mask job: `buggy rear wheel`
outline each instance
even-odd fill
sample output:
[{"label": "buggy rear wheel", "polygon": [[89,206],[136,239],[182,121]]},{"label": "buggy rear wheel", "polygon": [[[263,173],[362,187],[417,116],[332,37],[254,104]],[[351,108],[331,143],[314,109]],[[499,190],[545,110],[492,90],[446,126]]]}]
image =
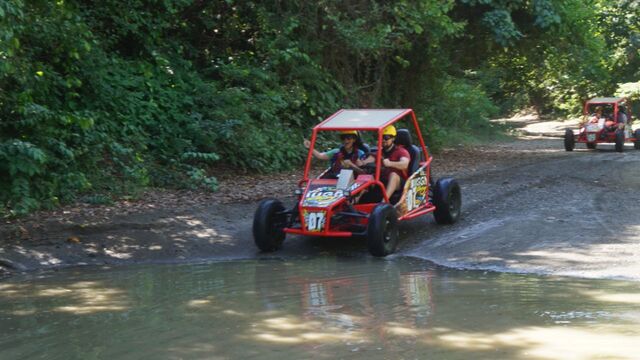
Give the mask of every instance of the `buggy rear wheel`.
[{"label": "buggy rear wheel", "polygon": [[367,232],[367,243],[369,251],[372,255],[379,257],[383,257],[394,252],[397,246],[399,233],[397,225],[398,221],[395,208],[389,204],[380,204],[374,208],[369,217]]},{"label": "buggy rear wheel", "polygon": [[640,150],[640,129],[636,129],[634,133],[634,137],[635,139],[634,143],[634,147],[636,150]]},{"label": "buggy rear wheel", "polygon": [[454,224],[458,219],[461,212],[461,192],[460,187],[455,179],[451,178],[442,178],[437,181],[434,188],[433,197],[433,201],[436,208],[434,215],[435,219],[438,224]]},{"label": "buggy rear wheel", "polygon": [[256,245],[261,251],[268,252],[276,250],[280,248],[286,235],[284,231],[287,217],[282,213],[285,209],[280,201],[273,199],[264,199],[259,205],[254,215],[253,230],[254,241]]},{"label": "buggy rear wheel", "polygon": [[625,135],[623,130],[616,130],[615,135],[615,151],[618,152],[623,152],[624,149]]},{"label": "buggy rear wheel", "polygon": [[575,136],[572,129],[567,129],[565,130],[564,139],[564,146],[566,151],[573,151],[575,147]]}]

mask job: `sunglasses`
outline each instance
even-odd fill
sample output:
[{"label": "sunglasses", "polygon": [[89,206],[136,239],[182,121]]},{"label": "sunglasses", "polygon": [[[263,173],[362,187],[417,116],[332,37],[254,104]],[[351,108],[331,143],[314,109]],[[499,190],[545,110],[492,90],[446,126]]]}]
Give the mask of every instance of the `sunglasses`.
[{"label": "sunglasses", "polygon": [[340,135],[340,139],[342,140],[349,139],[355,139],[357,138],[353,135]]},{"label": "sunglasses", "polygon": [[391,135],[383,135],[382,139],[383,137],[383,141],[384,139],[385,141],[393,138],[395,137]]}]

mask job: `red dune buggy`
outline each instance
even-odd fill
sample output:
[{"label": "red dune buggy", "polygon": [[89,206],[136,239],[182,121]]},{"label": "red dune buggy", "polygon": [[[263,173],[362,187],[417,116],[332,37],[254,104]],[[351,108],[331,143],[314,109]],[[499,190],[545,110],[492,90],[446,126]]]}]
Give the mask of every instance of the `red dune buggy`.
[{"label": "red dune buggy", "polygon": [[[263,251],[272,251],[280,248],[287,233],[310,236],[339,237],[365,237],[369,251],[373,256],[385,256],[395,251],[399,238],[398,222],[433,212],[437,224],[450,224],[459,220],[461,205],[461,189],[454,178],[444,178],[433,183],[431,176],[432,157],[424,143],[413,109],[343,110],[337,112],[313,128],[311,140],[303,177],[296,192],[299,201],[289,210],[277,199],[262,200],[255,213],[253,225],[253,234],[256,246]],[[370,148],[364,146],[375,159],[366,172],[355,175],[352,170],[342,169],[337,179],[325,177],[327,171],[314,178],[310,177],[314,146],[320,132],[333,132],[337,133],[354,130],[371,135],[378,145]],[[394,143],[403,147],[409,152],[408,177],[402,186],[389,197],[386,193],[386,184],[380,179],[383,161],[383,130],[396,123],[409,125],[418,141],[417,145],[412,143],[411,132],[408,128],[398,128]]]},{"label": "red dune buggy", "polygon": [[636,129],[634,133],[631,128],[632,117],[631,110],[625,98],[615,97],[608,98],[594,98],[586,102],[583,109],[584,118],[579,131],[576,135],[572,129],[566,129],[564,137],[564,146],[566,151],[572,151],[575,147],[575,143],[585,143],[588,149],[595,149],[599,143],[614,143],[616,152],[623,152],[625,142],[632,142],[635,149],[640,149],[640,129]]}]

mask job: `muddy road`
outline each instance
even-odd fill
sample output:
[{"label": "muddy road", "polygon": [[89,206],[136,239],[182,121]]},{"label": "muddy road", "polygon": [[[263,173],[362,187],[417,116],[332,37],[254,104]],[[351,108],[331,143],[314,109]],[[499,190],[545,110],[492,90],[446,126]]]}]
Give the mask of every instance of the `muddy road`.
[{"label": "muddy road", "polygon": [[[430,215],[401,224],[402,239],[396,256],[413,256],[429,260],[441,265],[458,268],[491,270],[507,272],[548,274],[595,278],[640,280],[640,151],[628,147],[624,153],[615,153],[612,146],[605,145],[594,151],[582,149],[569,153],[560,148],[562,142],[554,140],[534,140],[526,145],[516,145],[522,153],[522,161],[515,159],[484,167],[480,166],[471,171],[462,169],[450,174],[458,178],[463,190],[463,212],[461,220],[453,226],[438,226]],[[339,239],[293,239],[287,242],[282,255],[290,256],[316,250],[338,252],[343,251],[366,252],[364,244],[352,240],[345,243]],[[537,156],[528,157],[529,151],[538,152]]]},{"label": "muddy road", "polygon": [[[612,146],[602,146],[594,151],[580,148],[570,153],[563,151],[561,140],[556,138],[530,138],[481,148],[447,152],[438,156],[434,165],[434,177],[453,176],[459,179],[463,193],[463,212],[461,220],[453,226],[437,226],[430,215],[401,224],[401,241],[396,256],[412,256],[430,260],[438,264],[461,268],[605,278],[640,280],[640,152],[628,146],[624,153],[615,153]],[[269,254],[260,254],[252,242],[251,223],[257,201],[221,202],[214,197],[185,203],[164,201],[131,210],[121,211],[108,208],[64,210],[56,214],[37,214],[32,217],[0,226],[0,273],[81,265],[100,265],[264,258],[301,258],[325,255],[368,257],[366,246],[361,240],[287,237],[282,251]],[[246,199],[291,193],[297,177],[287,173],[280,178],[264,181],[265,187],[256,186],[254,180],[231,179],[222,191]],[[294,198],[284,197],[284,203],[291,204]],[[176,196],[185,202],[188,196]]]},{"label": "muddy road", "polygon": [[506,271],[604,278],[640,279],[640,152],[628,147],[624,153],[615,153],[611,146],[603,146],[595,151],[579,150],[569,153],[562,151],[528,164],[510,166],[494,171],[463,177],[461,181],[465,198],[464,220],[452,227],[423,227],[414,225],[414,235],[402,252],[430,260],[448,266]]}]

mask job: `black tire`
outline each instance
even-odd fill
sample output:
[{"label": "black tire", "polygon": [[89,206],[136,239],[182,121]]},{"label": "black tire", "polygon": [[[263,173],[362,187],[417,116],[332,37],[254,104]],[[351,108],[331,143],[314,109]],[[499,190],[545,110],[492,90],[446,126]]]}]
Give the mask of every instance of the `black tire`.
[{"label": "black tire", "polygon": [[383,257],[394,252],[397,246],[399,237],[397,214],[395,208],[389,204],[378,204],[373,210],[369,217],[367,232],[367,241],[369,252],[374,256]]},{"label": "black tire", "polygon": [[573,151],[575,147],[575,136],[572,129],[567,129],[565,130],[564,141],[564,146],[566,151]]},{"label": "black tire", "polygon": [[634,147],[636,150],[640,150],[640,129],[636,129],[634,133],[635,142],[634,143]]},{"label": "black tire", "polygon": [[259,249],[264,252],[269,252],[279,249],[282,245],[286,234],[283,230],[286,224],[286,215],[278,213],[285,211],[284,207],[280,201],[273,199],[264,199],[259,205],[254,215],[253,230],[254,242]]},{"label": "black tire", "polygon": [[455,179],[451,178],[442,178],[436,182],[433,193],[433,202],[436,207],[434,214],[435,219],[438,224],[452,224],[456,222],[460,216],[461,208],[461,192],[460,187]]},{"label": "black tire", "polygon": [[597,143],[586,143],[586,147],[589,149],[593,149],[592,150],[597,148]]},{"label": "black tire", "polygon": [[618,152],[624,152],[625,135],[623,130],[617,130],[615,134],[615,151]]}]

